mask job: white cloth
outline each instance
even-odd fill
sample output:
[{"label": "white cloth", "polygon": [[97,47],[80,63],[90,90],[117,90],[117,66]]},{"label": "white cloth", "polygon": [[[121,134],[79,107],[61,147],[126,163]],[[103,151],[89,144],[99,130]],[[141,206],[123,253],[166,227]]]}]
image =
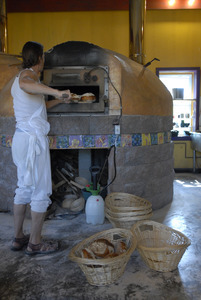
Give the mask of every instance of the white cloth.
[{"label": "white cloth", "polygon": [[15,197],[14,202],[18,204],[31,203],[32,211],[45,212],[48,206],[52,202],[49,198],[52,192],[50,159],[49,145],[47,136],[50,126],[47,120],[46,106],[45,105],[44,97],[40,95],[32,95],[25,92],[19,87],[19,74],[15,79],[11,89],[11,93],[13,97],[13,104],[16,121],[16,131],[13,138],[12,151],[13,160],[17,167],[18,177],[18,186]]}]

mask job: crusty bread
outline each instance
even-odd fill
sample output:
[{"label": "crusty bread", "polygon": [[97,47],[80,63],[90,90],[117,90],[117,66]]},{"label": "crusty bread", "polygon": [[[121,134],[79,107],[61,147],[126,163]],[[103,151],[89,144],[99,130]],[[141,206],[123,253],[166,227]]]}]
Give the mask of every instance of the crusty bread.
[{"label": "crusty bread", "polygon": [[96,98],[94,94],[92,93],[86,93],[82,95],[81,94],[80,100],[83,101],[92,101],[96,100]]},{"label": "crusty bread", "polygon": [[127,247],[125,243],[123,241],[119,241],[116,246],[115,249],[115,253],[117,253],[119,255],[127,251]]},{"label": "crusty bread", "polygon": [[72,93],[71,94],[71,100],[74,101],[79,101],[80,100],[80,96],[76,94]]},{"label": "crusty bread", "polygon": [[114,253],[110,253],[103,258],[113,258],[118,256],[120,254]]},{"label": "crusty bread", "polygon": [[95,259],[95,254],[94,256],[93,251],[92,253],[89,249],[85,248],[86,249],[82,249],[82,258]]},{"label": "crusty bread", "polygon": [[104,258],[102,259],[110,258],[114,258],[126,252],[127,250],[127,246],[125,242],[121,241],[115,242],[115,246],[108,240],[104,238],[101,238],[94,241],[86,248],[82,249],[81,256],[82,254],[82,258],[93,259],[99,259]]},{"label": "crusty bread", "polygon": [[97,239],[99,240],[95,240],[88,248],[98,257],[102,257],[102,258],[108,255],[109,254],[114,253],[114,245],[106,239]]}]

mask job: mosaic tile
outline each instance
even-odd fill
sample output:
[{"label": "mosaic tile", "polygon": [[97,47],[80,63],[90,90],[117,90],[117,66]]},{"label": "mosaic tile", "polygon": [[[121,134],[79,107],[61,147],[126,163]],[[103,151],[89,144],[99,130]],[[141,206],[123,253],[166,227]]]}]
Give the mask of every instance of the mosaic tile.
[{"label": "mosaic tile", "polygon": [[168,143],[168,132],[164,132],[164,143]]},{"label": "mosaic tile", "polygon": [[158,137],[157,133],[152,133],[150,134],[151,138],[151,145],[157,145],[158,143]]},{"label": "mosaic tile", "polygon": [[158,133],[158,144],[163,144],[164,142],[164,134],[162,133]]},{"label": "mosaic tile", "polygon": [[6,135],[2,135],[1,138],[1,145],[5,147],[6,147]]},{"label": "mosaic tile", "polygon": [[56,136],[49,136],[49,148],[52,149],[56,149],[57,147],[57,141]]},{"label": "mosaic tile", "polygon": [[84,135],[83,138],[83,146],[84,148],[88,148],[95,147],[95,139],[93,135]]},{"label": "mosaic tile", "polygon": [[69,146],[69,141],[68,136],[56,136],[56,148],[59,149],[67,149]]},{"label": "mosaic tile", "polygon": [[70,135],[69,138],[69,148],[83,148],[82,135]]},{"label": "mosaic tile", "polygon": [[9,149],[12,145],[12,136],[6,136],[6,147],[9,147]]},{"label": "mosaic tile", "polygon": [[124,147],[131,147],[132,145],[132,135],[128,135],[122,134],[121,137],[121,146]]},{"label": "mosaic tile", "polygon": [[[54,136],[48,136],[49,140],[49,145],[50,149],[85,148],[108,148],[114,145],[117,147],[145,146],[161,144],[166,143],[170,143],[172,139],[171,138],[171,131],[156,133],[142,134],[138,133],[132,134],[127,134],[117,135],[113,134],[109,135],[76,135]],[[12,136],[8,136],[3,134],[4,135],[0,135],[0,145],[4,147],[11,147],[12,143]]]},{"label": "mosaic tile", "polygon": [[96,135],[95,138],[95,147],[98,148],[106,148],[110,147],[107,145],[109,145],[108,140],[108,136],[106,135]]},{"label": "mosaic tile", "polygon": [[115,135],[109,135],[108,138],[108,142],[109,142],[108,146],[110,147],[114,145],[116,145],[116,147],[121,147],[121,135],[117,135],[113,134]]},{"label": "mosaic tile", "polygon": [[171,142],[171,132],[169,130],[168,134],[168,138],[167,142]]},{"label": "mosaic tile", "polygon": [[139,134],[133,134],[132,137],[132,146],[142,146],[142,136],[139,132]]},{"label": "mosaic tile", "polygon": [[151,145],[151,139],[150,134],[142,134],[142,146],[146,146]]}]

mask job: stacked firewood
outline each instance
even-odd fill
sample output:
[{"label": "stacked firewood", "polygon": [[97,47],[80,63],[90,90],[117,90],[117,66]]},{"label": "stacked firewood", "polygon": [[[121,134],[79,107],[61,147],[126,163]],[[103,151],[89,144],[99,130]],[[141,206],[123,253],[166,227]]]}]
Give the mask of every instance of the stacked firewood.
[{"label": "stacked firewood", "polygon": [[[54,150],[51,154],[52,180],[52,191],[51,199],[53,203],[51,208],[54,210],[54,215],[59,211],[59,215],[65,214],[63,215],[70,214],[75,214],[79,213],[84,210],[85,202],[82,196],[82,189],[86,187],[77,180],[78,176],[78,154],[76,151],[72,151],[68,150],[68,154],[66,151]],[[56,213],[55,211],[56,207]]]}]

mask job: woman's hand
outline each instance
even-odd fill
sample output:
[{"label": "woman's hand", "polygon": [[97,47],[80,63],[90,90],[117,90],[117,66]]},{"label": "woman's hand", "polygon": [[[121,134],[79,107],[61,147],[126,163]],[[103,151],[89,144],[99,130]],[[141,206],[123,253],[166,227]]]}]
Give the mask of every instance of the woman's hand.
[{"label": "woman's hand", "polygon": [[69,103],[71,98],[71,94],[69,89],[67,90],[59,91],[58,89],[58,95],[55,97],[58,99],[63,101],[61,102],[68,103]]},{"label": "woman's hand", "polygon": [[55,98],[55,99],[48,101],[46,101],[46,105],[47,109],[49,109],[59,104],[64,103],[70,103],[71,95],[70,90],[64,90],[62,91],[54,89],[54,94],[53,94]]}]

